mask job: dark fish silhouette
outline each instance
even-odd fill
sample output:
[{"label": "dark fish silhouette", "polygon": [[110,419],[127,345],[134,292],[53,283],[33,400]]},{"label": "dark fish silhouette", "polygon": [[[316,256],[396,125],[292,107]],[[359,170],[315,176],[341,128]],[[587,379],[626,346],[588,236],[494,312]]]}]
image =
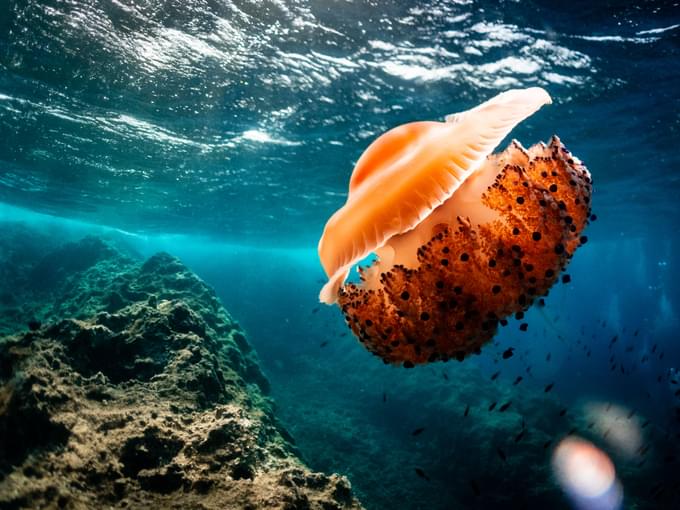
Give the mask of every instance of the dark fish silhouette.
[{"label": "dark fish silhouette", "polygon": [[504,404],[499,408],[499,412],[503,412],[507,410],[511,405],[511,401],[508,402]]},{"label": "dark fish silhouette", "polygon": [[414,469],[417,475],[421,478],[425,479],[426,481],[430,481],[430,479],[422,469],[416,467]]},{"label": "dark fish silhouette", "polygon": [[443,372],[442,374],[443,378],[447,381],[449,380],[449,377],[446,372]]},{"label": "dark fish silhouette", "polygon": [[550,440],[546,441],[543,445],[543,449],[547,449],[552,443],[552,440]]},{"label": "dark fish silhouette", "polygon": [[567,412],[567,408],[563,408],[559,413],[560,418],[561,417],[565,416]]},{"label": "dark fish silhouette", "polygon": [[519,433],[515,436],[514,441],[516,443],[520,441],[521,441],[525,434],[526,429],[523,428]]},{"label": "dark fish silhouette", "polygon": [[466,407],[465,411],[464,412],[464,417],[467,417],[469,414],[470,408],[469,403]]},{"label": "dark fish silhouette", "polygon": [[499,447],[497,447],[496,450],[499,457],[505,462],[507,461],[507,457],[504,451]]},{"label": "dark fish silhouette", "polygon": [[312,314],[316,314],[319,310],[321,308],[317,307],[312,310]]},{"label": "dark fish silhouette", "polygon": [[491,379],[492,381],[497,379],[501,372],[499,371],[495,372],[491,377]]},{"label": "dark fish silhouette", "polygon": [[386,392],[383,392],[383,396],[382,398],[384,404],[387,400],[387,396]]},{"label": "dark fish silhouette", "polygon": [[545,387],[544,392],[547,393],[551,391],[554,386],[554,383],[550,383]]},{"label": "dark fish silhouette", "polygon": [[494,407],[495,408],[497,404],[498,403],[494,401],[493,404],[492,402],[488,408],[489,411],[493,411]]},{"label": "dark fish silhouette", "polygon": [[476,497],[481,495],[481,491],[477,483],[473,478],[469,483]]},{"label": "dark fish silhouette", "polygon": [[413,436],[417,436],[421,434],[425,429],[425,427],[423,427],[415,429],[412,433]]},{"label": "dark fish silhouette", "polygon": [[502,355],[503,359],[508,359],[512,357],[513,355],[514,348],[510,347],[504,351]]},{"label": "dark fish silhouette", "polygon": [[324,347],[328,345],[329,342],[327,341],[323,341],[322,343],[321,341],[320,347]]},{"label": "dark fish silhouette", "polygon": [[521,376],[517,376],[517,377],[513,383],[515,386],[519,384],[523,379],[523,377]]},{"label": "dark fish silhouette", "polygon": [[551,353],[548,353],[546,357],[546,361],[549,362],[551,359]]}]

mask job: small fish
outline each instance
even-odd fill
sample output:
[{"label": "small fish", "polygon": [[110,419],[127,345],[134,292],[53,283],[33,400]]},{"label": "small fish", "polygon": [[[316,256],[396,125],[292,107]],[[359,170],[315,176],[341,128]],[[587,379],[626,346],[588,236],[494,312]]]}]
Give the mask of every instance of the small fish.
[{"label": "small fish", "polygon": [[481,495],[481,491],[477,483],[473,478],[469,483],[474,493],[477,497]]},{"label": "small fish", "polygon": [[319,311],[320,308],[319,307],[315,307],[312,311],[312,312],[310,313],[315,314]]},{"label": "small fish", "polygon": [[517,377],[513,383],[514,386],[518,385],[523,379],[523,377],[521,376],[517,376]]},{"label": "small fish", "polygon": [[636,329],[633,336],[637,337],[639,332],[639,329]]},{"label": "small fish", "polygon": [[488,411],[493,411],[494,407],[495,408],[497,404],[498,403],[494,401],[493,404],[492,402],[488,408]]},{"label": "small fish", "polygon": [[421,478],[425,479],[426,481],[430,481],[430,479],[426,474],[421,468],[416,467],[414,469],[417,475]]},{"label": "small fish", "polygon": [[551,391],[554,386],[554,383],[550,383],[545,387],[544,392],[547,393]]},{"label": "small fish", "polygon": [[504,351],[502,355],[503,359],[508,359],[512,357],[513,355],[514,348],[512,346]]},{"label": "small fish", "polygon": [[346,337],[347,335],[347,333],[345,332],[342,333],[338,336],[342,337]]},{"label": "small fish", "polygon": [[567,408],[563,408],[559,413],[560,418],[565,416],[567,412]]},{"label": "small fish", "polygon": [[467,417],[469,414],[470,409],[470,405],[468,404],[465,409],[464,413],[464,417]]},{"label": "small fish", "polygon": [[412,433],[412,436],[417,436],[421,434],[425,429],[425,427],[415,429]]},{"label": "small fish", "polygon": [[491,379],[492,381],[497,379],[501,372],[499,371],[495,372],[491,377]]},{"label": "small fish", "polygon": [[654,344],[652,348],[651,353],[655,353],[657,348],[657,344]]},{"label": "small fish", "polygon": [[520,441],[521,441],[525,434],[526,429],[523,428],[515,437],[514,440],[515,443],[517,443]]},{"label": "small fish", "polygon": [[499,457],[505,462],[507,461],[507,457],[504,451],[499,447],[497,447],[496,450]]},{"label": "small fish", "polygon": [[552,440],[550,440],[546,441],[543,445],[543,449],[547,449],[552,443]]},{"label": "small fish", "polygon": [[444,379],[444,380],[448,381],[449,379],[449,377],[447,373],[445,372],[443,372],[442,375]]},{"label": "small fish", "polygon": [[387,396],[386,392],[383,392],[383,394],[382,399],[383,403],[387,402]]},{"label": "small fish", "polygon": [[508,402],[504,404],[499,408],[499,412],[505,412],[511,405],[511,401]]},{"label": "small fish", "polygon": [[320,343],[320,347],[322,347],[322,348],[328,345],[329,342],[328,341],[324,341]]},{"label": "small fish", "polygon": [[566,434],[568,435],[572,435],[576,433],[577,429],[575,426],[574,428],[570,429],[570,431]]},{"label": "small fish", "polygon": [[546,357],[546,361],[549,362],[551,359],[551,353],[548,353]]},{"label": "small fish", "polygon": [[634,416],[635,412],[635,410],[632,410],[628,413],[627,418],[630,419]]}]

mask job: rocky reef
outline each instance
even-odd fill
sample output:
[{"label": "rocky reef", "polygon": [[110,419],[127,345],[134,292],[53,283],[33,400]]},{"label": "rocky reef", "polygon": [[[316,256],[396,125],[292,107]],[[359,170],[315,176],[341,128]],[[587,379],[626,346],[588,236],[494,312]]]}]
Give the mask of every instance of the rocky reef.
[{"label": "rocky reef", "polygon": [[277,420],[269,396],[269,384],[243,331],[216,299],[215,292],[174,257],[160,253],[143,262],[107,242],[92,237],[46,250],[32,250],[42,244],[17,230],[0,240],[0,334],[7,335],[0,339],[0,508],[109,508],[331,509],[360,508],[345,477],[311,472],[299,458],[292,439]]}]

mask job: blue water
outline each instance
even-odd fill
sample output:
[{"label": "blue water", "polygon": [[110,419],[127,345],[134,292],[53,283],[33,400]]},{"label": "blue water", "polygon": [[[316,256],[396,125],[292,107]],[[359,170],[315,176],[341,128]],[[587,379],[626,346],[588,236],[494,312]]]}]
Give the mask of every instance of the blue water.
[{"label": "blue water", "polygon": [[[245,327],[270,378],[281,418],[297,440],[301,454],[313,469],[346,473],[367,508],[489,508],[570,508],[554,485],[546,441],[576,427],[595,441],[587,409],[596,402],[611,403],[636,412],[645,444],[661,445],[641,467],[642,456],[612,454],[630,508],[679,508],[677,405],[669,370],[680,367],[680,345],[677,340],[680,312],[680,155],[680,5],[670,2],[374,1],[191,1],[0,0],[0,220],[19,221],[65,240],[94,232],[129,244],[146,256],[161,249],[177,255],[217,290],[228,311]],[[554,101],[512,132],[526,146],[555,134],[589,167],[595,182],[593,208],[599,219],[586,230],[590,241],[577,252],[568,270],[573,280],[552,290],[544,308],[527,313],[528,331],[522,334],[513,320],[477,358],[407,370],[384,365],[351,338],[337,309],[317,305],[317,293],[324,280],[315,249],[326,219],[344,203],[352,165],[374,137],[389,128],[412,120],[435,119],[472,107],[502,90],[531,86],[546,87]],[[513,402],[507,415],[486,411],[493,400]],[[515,357],[498,361],[499,354],[512,345]],[[529,439],[514,442],[525,423]],[[471,479],[480,486],[480,497],[471,488]],[[572,421],[558,420],[561,408]],[[413,472],[422,468],[429,481]]]}]

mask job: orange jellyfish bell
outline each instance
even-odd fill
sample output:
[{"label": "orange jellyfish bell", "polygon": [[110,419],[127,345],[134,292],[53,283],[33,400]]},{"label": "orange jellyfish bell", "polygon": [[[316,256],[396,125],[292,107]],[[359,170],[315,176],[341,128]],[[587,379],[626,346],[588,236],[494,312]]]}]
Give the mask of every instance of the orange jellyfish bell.
[{"label": "orange jellyfish bell", "polygon": [[[591,183],[587,169],[554,136],[549,145],[538,144],[527,150],[514,140],[504,152],[491,156],[491,152],[515,126],[551,100],[541,87],[507,91],[470,110],[446,117],[446,122],[415,122],[394,128],[376,139],[361,156],[351,176],[347,203],[328,220],[318,246],[320,259],[329,280],[320,293],[321,302],[339,304],[351,329],[369,350],[388,363],[414,364],[467,356],[493,337],[502,318],[525,309],[550,288],[582,239],[578,237],[589,220]],[[344,283],[352,266],[373,252],[378,256],[371,267],[360,270],[362,283]]]}]

